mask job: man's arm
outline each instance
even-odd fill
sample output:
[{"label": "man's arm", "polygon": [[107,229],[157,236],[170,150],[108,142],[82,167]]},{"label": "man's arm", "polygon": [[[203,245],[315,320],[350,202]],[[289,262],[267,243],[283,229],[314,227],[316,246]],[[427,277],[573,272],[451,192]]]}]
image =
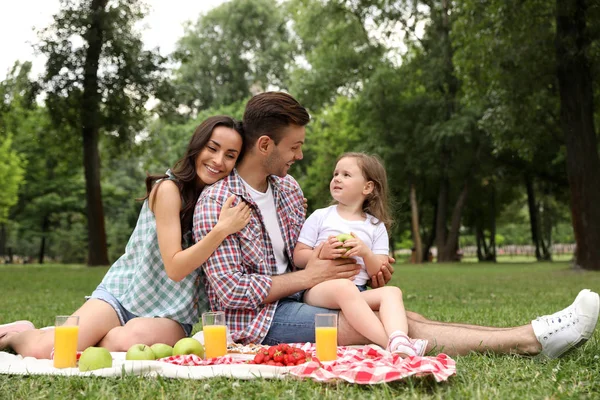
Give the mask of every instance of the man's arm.
[{"label": "man's arm", "polygon": [[371,277],[369,285],[374,289],[385,286],[391,279],[394,272],[394,268],[393,268],[392,264],[395,263],[395,259],[388,256],[388,261],[383,264],[379,272]]},{"label": "man's arm", "polygon": [[319,256],[323,247],[323,242],[313,250],[304,270],[298,271],[272,277],[272,284],[268,296],[264,299],[264,303],[270,303],[295,293],[302,290],[311,288],[317,284],[332,279],[348,279],[353,277],[360,272],[360,266],[351,259],[323,260]]},{"label": "man's arm", "polygon": [[[320,260],[318,256],[321,246],[315,249],[304,270],[271,277],[267,272],[268,266],[264,265],[257,265],[250,273],[242,266],[242,250],[240,246],[239,234],[228,236],[208,259],[203,266],[209,283],[215,292],[222,307],[233,309],[245,308],[256,309],[262,304],[270,303],[302,290],[310,288],[318,283],[331,279],[351,278],[360,271],[360,265],[354,264],[352,260]],[[194,237],[196,241],[207,235],[218,220],[221,206],[217,201],[207,196],[202,196],[196,206],[194,216]],[[264,273],[256,272],[262,269]]]}]

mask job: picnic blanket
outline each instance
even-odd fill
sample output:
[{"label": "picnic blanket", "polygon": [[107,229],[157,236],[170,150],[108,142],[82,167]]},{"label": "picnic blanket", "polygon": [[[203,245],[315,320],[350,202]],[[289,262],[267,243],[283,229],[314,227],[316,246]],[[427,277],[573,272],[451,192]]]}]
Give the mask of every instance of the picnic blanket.
[{"label": "picnic blanket", "polygon": [[[315,361],[293,367],[284,367],[247,364],[246,361],[253,359],[252,355],[232,354],[222,357],[206,360],[194,355],[168,357],[154,361],[137,361],[125,360],[125,353],[110,353],[113,357],[113,367],[86,372],[81,372],[76,368],[55,369],[51,360],[42,360],[0,352],[0,374],[82,376],[102,376],[107,377],[131,374],[152,377],[159,376],[172,378],[195,379],[202,379],[221,376],[239,379],[268,378],[276,378],[280,379],[292,377],[307,378],[322,382],[340,379],[348,382],[362,384],[374,384],[395,381],[411,376],[431,376],[438,382],[444,381],[456,373],[455,361],[444,353],[433,357],[413,357],[402,359],[397,355],[393,355],[377,346],[338,347],[338,357],[336,361],[320,363]],[[308,352],[314,352],[314,344],[295,344]]]}]

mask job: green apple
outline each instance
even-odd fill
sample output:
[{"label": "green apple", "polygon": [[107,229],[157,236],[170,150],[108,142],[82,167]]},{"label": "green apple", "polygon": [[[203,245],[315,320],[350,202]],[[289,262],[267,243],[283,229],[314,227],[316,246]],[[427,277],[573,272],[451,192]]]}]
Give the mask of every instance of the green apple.
[{"label": "green apple", "polygon": [[202,358],[204,357],[204,348],[202,344],[197,340],[193,338],[182,338],[177,342],[173,348],[173,355],[186,355],[193,354],[197,355]]},{"label": "green apple", "polygon": [[156,357],[150,346],[142,344],[135,344],[129,348],[126,354],[126,360],[155,360]]},{"label": "green apple", "polygon": [[172,356],[173,354],[173,347],[169,346],[170,345],[159,343],[157,343],[153,345],[152,344],[151,348],[155,355],[156,359],[158,359]]},{"label": "green apple", "polygon": [[108,368],[112,367],[113,362],[112,357],[110,353],[106,348],[98,347],[89,347],[84,350],[80,357],[78,365],[80,371],[82,372],[94,370],[104,368]]},{"label": "green apple", "polygon": [[[338,235],[337,234],[336,238],[339,242],[344,243],[346,240],[351,239],[354,237],[350,234],[346,233],[343,233]],[[351,249],[350,247],[339,246],[338,249],[344,249],[347,251]]]}]

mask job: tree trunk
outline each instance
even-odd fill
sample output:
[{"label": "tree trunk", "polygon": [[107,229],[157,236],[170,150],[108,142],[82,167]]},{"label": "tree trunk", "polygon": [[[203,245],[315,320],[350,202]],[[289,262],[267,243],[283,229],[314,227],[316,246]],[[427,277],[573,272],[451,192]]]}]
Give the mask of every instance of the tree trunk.
[{"label": "tree trunk", "polygon": [[449,233],[445,243],[440,246],[438,244],[438,262],[445,262],[456,261],[458,246],[458,240],[460,232],[460,227],[462,211],[466,202],[468,191],[468,186],[465,184],[457,200],[453,211]]},{"label": "tree trunk", "polygon": [[496,255],[496,244],[495,240],[496,230],[496,193],[495,184],[492,184],[491,190],[490,221],[490,240],[489,253],[487,257],[488,261],[497,262]]},{"label": "tree trunk", "polygon": [[46,235],[48,231],[49,225],[49,216],[45,215],[42,222],[42,228],[41,226],[42,235],[39,252],[38,258],[38,262],[39,264],[43,264],[44,263],[44,259],[46,246]]},{"label": "tree trunk", "polygon": [[101,189],[100,182],[100,158],[98,146],[100,123],[99,107],[101,100],[98,83],[98,67],[104,39],[105,8],[108,0],[93,0],[91,6],[91,18],[89,28],[85,36],[87,44],[86,57],[84,69],[83,91],[81,105],[81,118],[83,141],[84,167],[85,171],[88,233],[88,258],[87,262],[89,266],[108,265],[108,258]]},{"label": "tree trunk", "polygon": [[439,259],[439,254],[442,250],[446,244],[447,230],[446,223],[447,217],[448,197],[449,185],[448,180],[444,175],[441,180],[440,185],[438,196],[437,206],[436,225],[436,231],[435,242],[438,252],[438,261]]},{"label": "tree trunk", "polygon": [[420,265],[423,261],[423,249],[420,232],[419,226],[419,222],[418,207],[416,196],[416,191],[414,183],[411,183],[410,188],[410,195],[411,211],[412,223],[413,239],[415,251],[415,258],[414,262]]},{"label": "tree trunk", "polygon": [[4,257],[6,253],[6,246],[7,236],[6,229],[6,225],[7,224],[4,223],[0,224],[0,256]]},{"label": "tree trunk", "polygon": [[539,229],[539,225],[538,210],[535,195],[535,191],[534,186],[533,179],[530,174],[527,173],[525,176],[525,182],[527,193],[528,206],[532,241],[535,247],[535,255],[537,260],[539,261],[542,259],[540,251]]},{"label": "tree trunk", "polygon": [[587,53],[590,40],[586,27],[586,17],[587,5],[585,0],[556,0],[556,42],[557,74],[560,98],[560,121],[565,138],[567,154],[567,173],[569,181],[572,222],[576,244],[575,265],[585,269],[600,270],[600,206],[600,165],[594,121],[593,90],[592,79]]}]

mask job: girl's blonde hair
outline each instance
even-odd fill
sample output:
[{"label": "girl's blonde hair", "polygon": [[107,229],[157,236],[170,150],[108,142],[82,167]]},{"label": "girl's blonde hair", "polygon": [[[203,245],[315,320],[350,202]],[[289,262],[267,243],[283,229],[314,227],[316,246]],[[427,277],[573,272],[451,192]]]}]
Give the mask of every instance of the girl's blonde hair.
[{"label": "girl's blonde hair", "polygon": [[391,215],[386,171],[380,158],[376,156],[358,152],[348,152],[343,154],[337,159],[336,164],[341,160],[345,158],[352,158],[356,159],[358,165],[361,170],[364,177],[367,181],[372,181],[374,185],[373,191],[366,197],[363,203],[362,210],[374,216],[378,221],[383,223],[389,234],[393,221]]}]

